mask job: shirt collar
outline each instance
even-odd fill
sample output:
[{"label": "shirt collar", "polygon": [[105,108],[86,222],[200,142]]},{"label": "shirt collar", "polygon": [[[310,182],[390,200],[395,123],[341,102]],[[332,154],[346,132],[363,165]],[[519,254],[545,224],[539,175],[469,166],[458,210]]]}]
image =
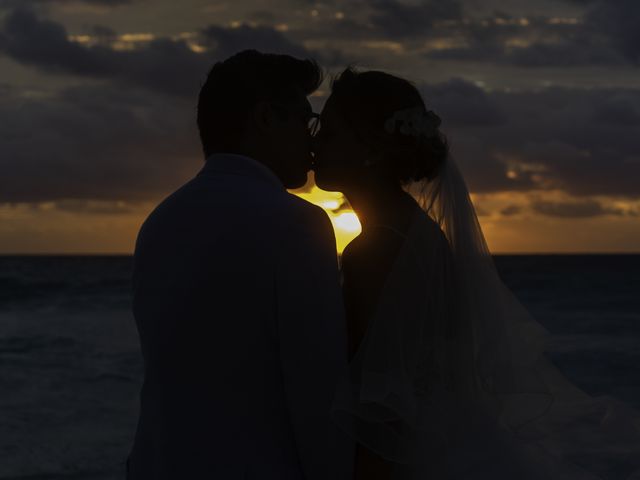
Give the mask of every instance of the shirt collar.
[{"label": "shirt collar", "polygon": [[215,172],[254,177],[255,178],[260,178],[279,188],[284,190],[285,186],[272,170],[260,162],[250,157],[244,155],[231,153],[215,153],[206,158],[205,165],[198,174],[199,175],[211,172]]}]

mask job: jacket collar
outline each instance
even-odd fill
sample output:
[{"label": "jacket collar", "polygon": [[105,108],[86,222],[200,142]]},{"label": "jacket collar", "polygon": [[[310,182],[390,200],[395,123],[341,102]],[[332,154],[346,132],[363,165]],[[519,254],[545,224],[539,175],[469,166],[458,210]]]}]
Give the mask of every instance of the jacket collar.
[{"label": "jacket collar", "polygon": [[207,157],[205,164],[198,174],[199,175],[214,173],[219,173],[244,176],[261,179],[280,189],[285,190],[284,185],[271,169],[254,159],[244,155],[229,153],[216,153]]}]

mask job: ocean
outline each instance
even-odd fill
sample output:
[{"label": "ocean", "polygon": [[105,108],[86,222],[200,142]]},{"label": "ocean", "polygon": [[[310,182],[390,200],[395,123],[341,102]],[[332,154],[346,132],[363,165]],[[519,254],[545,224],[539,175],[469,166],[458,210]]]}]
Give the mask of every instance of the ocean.
[{"label": "ocean", "polygon": [[[130,278],[132,259],[126,256],[37,256],[0,256],[0,472],[0,480],[17,479],[41,480],[48,479],[124,479],[124,462],[133,440],[138,412],[138,395],[142,380],[142,365],[136,328],[130,309]],[[504,281],[534,316],[553,334],[548,355],[572,381],[593,395],[609,394],[640,410],[640,255],[503,255],[494,258]]]}]

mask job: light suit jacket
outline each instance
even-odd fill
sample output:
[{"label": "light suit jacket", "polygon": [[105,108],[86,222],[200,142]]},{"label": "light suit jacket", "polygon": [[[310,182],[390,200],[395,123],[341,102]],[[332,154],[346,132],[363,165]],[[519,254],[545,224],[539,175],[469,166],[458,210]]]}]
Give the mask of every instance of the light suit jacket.
[{"label": "light suit jacket", "polygon": [[218,153],[208,158],[206,164],[196,177],[164,200],[149,216],[139,232],[134,259],[134,311],[145,367],[135,442],[127,461],[128,479],[206,479],[349,480],[352,475],[354,445],[334,427],[328,416],[338,377],[347,375],[346,327],[339,285],[334,233],[327,215],[319,208],[287,192],[277,177],[265,166],[245,156]]}]

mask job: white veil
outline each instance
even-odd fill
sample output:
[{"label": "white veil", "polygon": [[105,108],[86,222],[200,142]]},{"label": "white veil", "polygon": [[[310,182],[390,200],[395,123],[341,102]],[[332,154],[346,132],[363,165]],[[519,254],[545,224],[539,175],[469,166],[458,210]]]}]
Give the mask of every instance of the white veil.
[{"label": "white veil", "polygon": [[544,355],[548,332],[532,318],[498,277],[463,178],[450,157],[434,180],[412,184],[407,190],[419,201],[424,211],[416,217],[383,289],[377,309],[350,366],[350,376],[340,384],[331,413],[335,422],[358,442],[395,464],[395,478],[428,480],[435,479],[534,479],[538,480],[579,479],[640,479],[640,414],[609,397],[591,397],[571,383]]}]

